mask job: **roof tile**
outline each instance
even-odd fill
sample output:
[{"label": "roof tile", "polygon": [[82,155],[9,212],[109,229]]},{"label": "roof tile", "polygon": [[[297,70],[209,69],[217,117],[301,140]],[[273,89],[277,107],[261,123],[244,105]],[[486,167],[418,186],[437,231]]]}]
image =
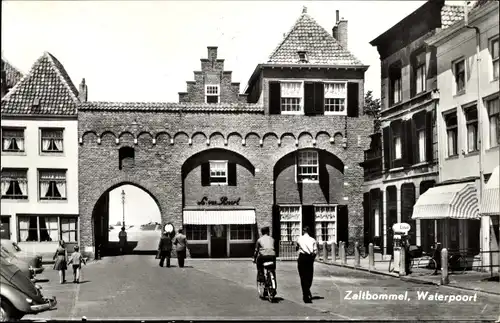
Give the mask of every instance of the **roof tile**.
[{"label": "roof tile", "polygon": [[3,57],[1,60],[1,71],[6,73],[5,74],[5,78],[7,85],[6,83],[7,88],[11,88],[17,84],[23,76],[23,74],[6,60]]},{"label": "roof tile", "polygon": [[[341,46],[336,39],[305,12],[303,12],[284,39],[271,54],[267,63],[274,64],[294,64],[317,65],[364,65],[355,56]],[[298,50],[306,50],[307,58],[307,62],[299,62]]]},{"label": "roof tile", "polygon": [[[20,80],[1,101],[1,110],[2,114],[19,114],[24,115],[28,114],[43,115],[76,115],[79,101],[78,96],[78,92],[61,63],[55,57],[46,51],[33,65],[29,73]],[[39,102],[38,106],[34,104],[36,98]]]},{"label": "roof tile", "polygon": [[455,23],[464,19],[465,10],[465,6],[444,5],[441,10],[441,28],[444,29],[448,28]]},{"label": "roof tile", "polygon": [[253,113],[261,113],[265,111],[262,106],[258,104],[242,103],[223,103],[217,104],[195,103],[179,103],[157,102],[85,102],[80,104],[79,110],[84,111],[107,111],[111,112],[118,111],[132,111],[155,112],[217,112],[221,113],[228,112]]}]

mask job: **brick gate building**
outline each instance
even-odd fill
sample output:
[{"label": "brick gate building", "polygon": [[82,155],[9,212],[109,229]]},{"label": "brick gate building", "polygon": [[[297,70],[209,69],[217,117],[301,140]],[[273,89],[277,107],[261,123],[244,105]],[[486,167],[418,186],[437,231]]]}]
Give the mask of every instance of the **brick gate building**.
[{"label": "brick gate building", "polygon": [[143,103],[85,102],[79,109],[79,151],[81,243],[85,252],[92,253],[107,240],[107,192],[123,184],[137,185],[147,191],[159,205],[163,223],[172,222],[176,228],[184,227],[188,236],[192,256],[228,257],[251,255],[259,227],[270,226],[277,242],[295,240],[300,233],[300,228],[309,225],[319,241],[362,241],[363,226],[362,209],[362,193],[363,171],[360,165],[373,120],[361,115],[364,93],[364,74],[367,68],[347,50],[347,21],[338,19],[332,35],[316,23],[304,10],[294,26],[271,55],[269,61],[256,67],[244,94],[239,94],[239,84],[232,81],[231,72],[224,70],[224,60],[217,57],[217,47],[208,47],[208,58],[201,59],[201,71],[194,71],[194,81],[187,82],[187,92],[179,93],[179,103]]}]

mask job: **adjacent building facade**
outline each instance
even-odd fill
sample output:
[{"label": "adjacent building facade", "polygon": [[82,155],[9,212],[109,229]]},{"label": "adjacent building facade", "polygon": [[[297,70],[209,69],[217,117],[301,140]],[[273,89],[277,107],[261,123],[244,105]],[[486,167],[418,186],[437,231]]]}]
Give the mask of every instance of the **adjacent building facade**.
[{"label": "adjacent building facade", "polygon": [[[426,41],[431,46],[436,48],[437,68],[437,85],[439,89],[439,103],[436,113],[436,119],[438,134],[439,181],[468,185],[479,195],[479,173],[483,174],[483,182],[498,181],[498,179],[491,179],[491,175],[499,165],[499,110],[499,3],[495,1],[487,1],[471,9],[468,18],[469,26],[478,28],[476,36],[476,29],[466,27],[464,19],[441,31]],[[480,221],[469,221],[465,219],[450,219],[446,227],[442,227],[441,231],[448,236],[448,247],[477,255],[481,249],[482,265],[487,268],[492,260],[498,272],[498,216],[482,216]],[[492,209],[500,207],[498,193],[488,201]],[[476,46],[479,42],[479,58],[476,54]],[[475,210],[479,209],[476,199]]]},{"label": "adjacent building facade", "polygon": [[[28,74],[23,77],[11,88],[6,88],[6,92],[1,101],[1,132],[2,142],[1,197],[2,239],[10,239],[19,243],[22,248],[42,253],[52,253],[60,239],[72,244],[77,244],[80,240],[78,229],[79,222],[78,185],[78,142],[77,109],[79,102],[79,94],[60,62],[49,53],[44,53],[34,64]],[[1,84],[12,85],[11,80]]]},{"label": "adjacent building facade", "polygon": [[79,183],[82,247],[89,254],[104,252],[107,241],[107,207],[109,190],[124,184],[131,184],[144,189],[154,198],[160,209],[163,223],[185,228],[193,257],[234,257],[251,255],[260,227],[270,226],[281,254],[285,252],[288,243],[297,239],[303,227],[309,225],[319,242],[363,241],[362,194],[363,171],[360,166],[373,119],[362,115],[364,91],[364,75],[367,67],[347,50],[347,21],[338,18],[331,34],[319,25],[305,10],[266,62],[257,66],[244,93],[239,94],[239,84],[232,81],[231,72],[224,70],[224,60],[217,57],[217,47],[208,47],[208,57],[201,60],[201,70],[194,72],[194,81],[187,82],[187,91],[179,93],[179,103],[103,102],[87,102],[80,105],[78,130],[79,150]]}]

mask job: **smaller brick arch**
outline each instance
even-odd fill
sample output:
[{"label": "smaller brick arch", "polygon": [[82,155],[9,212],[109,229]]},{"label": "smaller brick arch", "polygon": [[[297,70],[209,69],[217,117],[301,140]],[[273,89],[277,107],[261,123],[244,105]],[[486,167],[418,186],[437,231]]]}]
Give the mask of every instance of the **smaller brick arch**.
[{"label": "smaller brick arch", "polygon": [[115,139],[117,138],[116,134],[114,132],[107,130],[109,131],[105,131],[101,133],[100,138],[103,139],[107,136],[111,136]]},{"label": "smaller brick arch", "polygon": [[125,131],[121,132],[119,136],[117,137],[121,139],[126,136],[129,135],[134,139],[135,139],[135,136],[129,131]]},{"label": "smaller brick arch", "polygon": [[283,141],[284,138],[287,137],[292,137],[294,141],[296,139],[295,135],[292,133],[284,133],[280,136],[280,140]]},{"label": "smaller brick arch", "polygon": [[86,137],[90,137],[94,136],[94,140],[95,140],[99,137],[95,131],[89,130],[91,131],[87,131],[82,134],[82,138],[81,136],[83,142],[85,142],[86,138]]},{"label": "smaller brick arch", "polygon": [[336,132],[334,135],[335,141],[340,140],[342,140],[344,136],[343,135],[341,132]]},{"label": "smaller brick arch", "polygon": [[175,133],[173,137],[174,142],[178,144],[187,144],[189,140],[190,137],[189,136],[186,132],[182,131],[178,131],[180,132]]},{"label": "smaller brick arch", "polygon": [[316,134],[315,138],[317,141],[320,136],[325,136],[330,137],[330,134],[328,132],[324,131],[320,131]]},{"label": "smaller brick arch", "polygon": [[245,140],[249,140],[247,139],[251,136],[255,136],[260,140],[261,137],[256,133],[254,132],[250,132],[245,136]]},{"label": "smaller brick arch", "polygon": [[145,131],[143,131],[139,133],[137,137],[139,140],[142,136],[143,137],[149,136],[150,139],[153,139],[153,135],[149,132]]},{"label": "smaller brick arch", "polygon": [[212,133],[209,137],[210,141],[211,139],[212,141],[213,137],[217,136],[221,136],[223,140],[225,139],[224,135],[222,133],[218,132],[216,132]]},{"label": "smaller brick arch", "polygon": [[166,135],[167,139],[173,138],[172,137],[168,132],[164,131],[162,131],[158,132],[155,136],[155,139],[158,141],[161,137],[165,137]]},{"label": "smaller brick arch", "polygon": [[204,133],[200,131],[196,131],[198,132],[194,132],[191,136],[191,138],[193,141],[195,137],[198,136],[203,136],[204,139],[207,139],[207,135]]},{"label": "smaller brick arch", "polygon": [[[276,133],[270,132],[272,133],[266,133],[263,137],[263,143],[265,144],[269,143],[270,144],[276,144],[278,139],[278,135]],[[274,138],[274,143],[273,140],[273,136]]]}]

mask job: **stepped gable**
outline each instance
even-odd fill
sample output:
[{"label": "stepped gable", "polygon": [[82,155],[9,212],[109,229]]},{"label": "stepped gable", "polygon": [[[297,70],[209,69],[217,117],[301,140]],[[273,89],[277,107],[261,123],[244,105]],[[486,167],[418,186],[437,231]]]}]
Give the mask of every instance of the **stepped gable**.
[{"label": "stepped gable", "polygon": [[22,78],[1,100],[1,110],[2,114],[15,115],[45,115],[72,116],[77,114],[77,108],[79,101],[78,96],[78,92],[63,66],[54,56],[46,51],[33,65],[29,73]]},{"label": "stepped gable", "polygon": [[[219,97],[218,102],[223,104],[230,103],[247,103],[247,94],[240,94],[240,82],[232,82],[232,71],[224,71],[224,59],[217,58],[217,46],[208,46],[208,58],[201,58],[201,71],[194,71],[194,81],[187,81],[187,92],[179,92],[179,103],[206,103],[205,92],[205,85],[219,85]],[[218,104],[216,103],[209,103],[212,104]]]},{"label": "stepped gable", "polygon": [[[316,65],[363,65],[361,61],[340,44],[332,35],[315,21],[312,17],[307,14],[306,7],[291,29],[285,36],[283,40],[271,54],[267,63],[270,64],[293,64]],[[307,56],[307,61],[300,61],[298,51],[304,51]]]}]

